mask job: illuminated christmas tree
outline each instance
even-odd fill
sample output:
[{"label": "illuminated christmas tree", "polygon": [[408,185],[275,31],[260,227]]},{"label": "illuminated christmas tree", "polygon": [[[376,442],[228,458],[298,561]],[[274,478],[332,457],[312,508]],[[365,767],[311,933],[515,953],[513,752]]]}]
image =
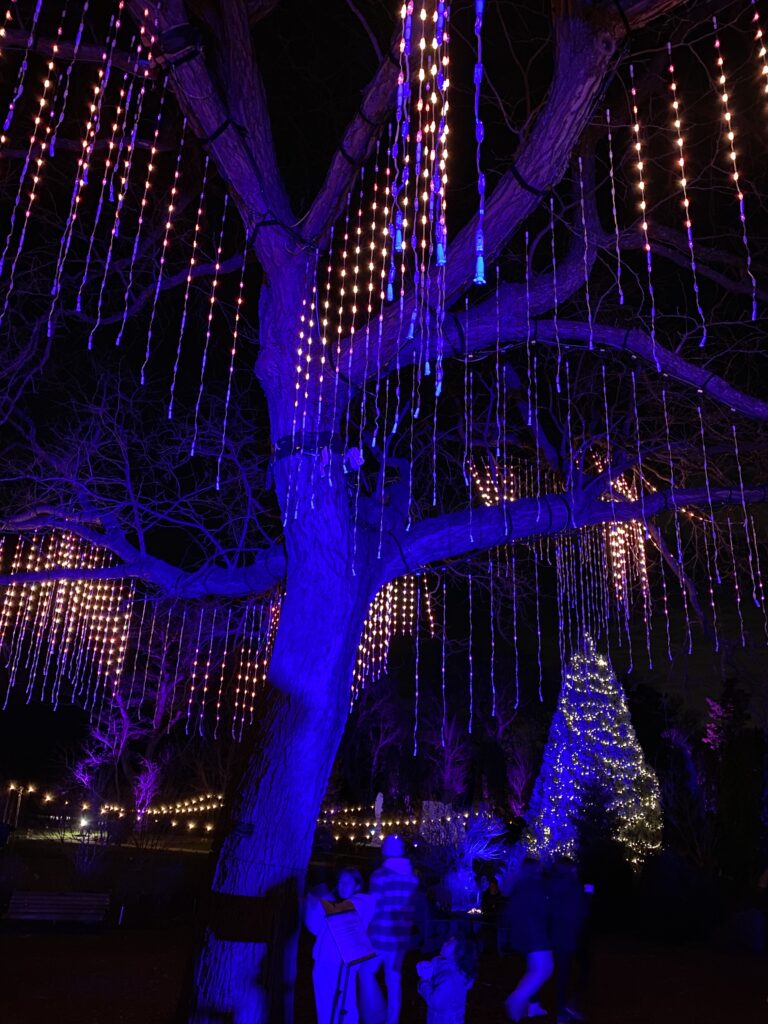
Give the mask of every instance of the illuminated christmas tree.
[{"label": "illuminated christmas tree", "polygon": [[658,780],[646,763],[632,725],[624,694],[607,658],[598,652],[592,639],[586,636],[582,649],[574,654],[566,672],[558,704],[552,723],[540,773],[535,786],[527,816],[528,827],[526,841],[530,851],[547,857],[558,853],[574,855],[578,852],[581,819],[595,793],[602,794],[602,807],[613,838],[625,848],[628,860],[635,866],[660,846],[662,825]]}]

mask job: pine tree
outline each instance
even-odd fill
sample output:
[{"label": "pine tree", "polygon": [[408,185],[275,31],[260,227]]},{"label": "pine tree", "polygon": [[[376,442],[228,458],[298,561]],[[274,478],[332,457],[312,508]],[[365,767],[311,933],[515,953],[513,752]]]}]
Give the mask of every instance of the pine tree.
[{"label": "pine tree", "polygon": [[628,861],[638,867],[645,857],[660,846],[662,825],[659,787],[655,773],[646,763],[632,725],[624,693],[607,658],[598,652],[591,637],[587,636],[581,649],[574,654],[566,672],[557,708],[554,715],[540,773],[537,779],[527,815],[527,845],[531,852],[547,857],[557,854],[575,855],[579,852],[580,822],[595,794],[600,792],[602,807],[612,836],[625,850]]}]

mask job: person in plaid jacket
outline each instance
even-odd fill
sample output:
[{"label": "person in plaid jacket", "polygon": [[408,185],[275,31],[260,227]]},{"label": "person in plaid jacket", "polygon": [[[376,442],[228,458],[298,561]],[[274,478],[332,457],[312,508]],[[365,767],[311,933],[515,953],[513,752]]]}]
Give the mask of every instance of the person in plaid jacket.
[{"label": "person in plaid jacket", "polygon": [[402,996],[402,969],[405,953],[415,945],[423,904],[419,881],[408,858],[404,842],[399,836],[391,835],[385,838],[382,845],[383,865],[370,876],[369,894],[376,898],[376,908],[367,932],[383,966],[386,994],[387,1024],[399,1024]]}]

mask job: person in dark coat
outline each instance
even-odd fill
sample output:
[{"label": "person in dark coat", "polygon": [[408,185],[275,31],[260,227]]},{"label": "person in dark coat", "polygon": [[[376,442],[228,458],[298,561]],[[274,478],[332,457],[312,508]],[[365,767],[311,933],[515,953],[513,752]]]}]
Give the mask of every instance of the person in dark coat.
[{"label": "person in dark coat", "polygon": [[569,1001],[571,976],[574,959],[583,950],[585,926],[589,908],[588,897],[582,884],[575,862],[566,857],[558,857],[547,871],[546,876],[548,930],[554,955],[557,978],[557,1024],[584,1019],[582,1015]]},{"label": "person in dark coat", "polygon": [[528,856],[522,861],[518,872],[509,889],[507,900],[502,912],[509,947],[526,955],[526,970],[515,989],[506,1000],[505,1006],[508,1017],[514,1021],[519,1021],[533,1014],[538,1016],[539,1008],[534,1002],[535,996],[552,974],[554,969],[553,945],[549,924],[549,896],[543,864],[536,858]]}]

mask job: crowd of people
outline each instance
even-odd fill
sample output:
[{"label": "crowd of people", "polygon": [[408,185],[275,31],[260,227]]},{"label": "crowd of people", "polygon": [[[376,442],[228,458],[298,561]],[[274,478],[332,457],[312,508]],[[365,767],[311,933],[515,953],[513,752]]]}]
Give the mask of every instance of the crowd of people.
[{"label": "crowd of people", "polygon": [[[524,954],[526,969],[504,1004],[507,1018],[515,1022],[547,1014],[538,1000],[543,986],[555,974],[558,1024],[585,1020],[578,999],[585,986],[584,938],[589,908],[589,887],[583,886],[574,863],[565,858],[547,864],[527,856],[509,876],[488,879],[482,899],[482,916],[452,920],[436,957],[416,963],[418,993],[426,1004],[427,1024],[464,1024],[468,993],[476,978],[479,947],[488,940],[488,921],[496,923],[498,951]],[[397,1024],[401,1021],[403,970],[407,953],[428,947],[430,904],[401,837],[390,835],[382,843],[382,865],[372,873],[366,893],[361,873],[355,868],[341,868],[334,889],[322,886],[308,894],[305,915],[306,928],[314,935],[313,978],[318,1024]],[[351,928],[338,929],[339,914]]]}]

